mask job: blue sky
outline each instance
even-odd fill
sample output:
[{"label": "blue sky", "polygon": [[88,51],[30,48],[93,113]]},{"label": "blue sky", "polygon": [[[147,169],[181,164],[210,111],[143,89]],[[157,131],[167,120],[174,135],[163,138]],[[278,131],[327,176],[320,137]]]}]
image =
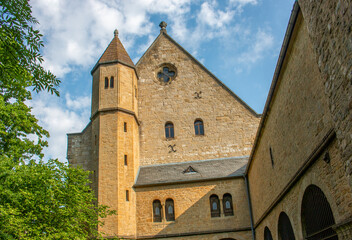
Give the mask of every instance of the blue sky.
[{"label": "blue sky", "polygon": [[61,79],[60,98],[43,93],[34,96],[31,105],[41,125],[50,132],[49,147],[45,150],[46,158],[58,158],[62,161],[66,161],[66,133],[79,132],[89,123],[91,99],[91,78],[90,71],[113,37],[114,29],[118,29],[120,39],[135,64],[145,51],[159,34],[159,24],[162,20],[168,23],[167,32],[173,38],[258,113],[262,112],[270,86],[281,46],[293,5],[294,0],[208,0],[132,0],[31,0],[33,14],[40,23],[38,27],[44,37],[45,47],[41,50],[45,60],[44,65]]}]

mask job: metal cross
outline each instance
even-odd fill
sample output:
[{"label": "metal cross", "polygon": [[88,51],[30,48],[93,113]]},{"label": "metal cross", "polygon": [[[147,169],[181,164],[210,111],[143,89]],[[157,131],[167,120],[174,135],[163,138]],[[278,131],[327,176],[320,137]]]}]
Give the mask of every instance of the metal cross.
[{"label": "metal cross", "polygon": [[164,79],[162,80],[166,83],[170,81],[170,78],[175,76],[175,72],[173,71],[169,71],[169,68],[168,67],[164,67],[162,72],[159,72],[158,74],[158,78],[160,79]]}]

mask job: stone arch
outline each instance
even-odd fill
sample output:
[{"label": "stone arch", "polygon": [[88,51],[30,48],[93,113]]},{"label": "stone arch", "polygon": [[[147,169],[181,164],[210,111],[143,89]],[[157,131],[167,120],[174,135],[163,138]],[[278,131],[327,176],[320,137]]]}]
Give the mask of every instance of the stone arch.
[{"label": "stone arch", "polygon": [[[338,222],[339,217],[340,217],[338,213],[338,208],[332,194],[332,190],[326,185],[324,181],[317,176],[314,172],[308,172],[302,181],[301,181],[299,189],[299,194],[297,203],[298,217],[297,221],[298,223],[302,223],[301,215],[302,209],[302,204],[304,193],[308,186],[313,185],[314,185],[321,189],[330,205],[331,209],[332,210],[334,219]],[[298,224],[297,234],[298,232],[301,234],[303,233],[302,224]]]},{"label": "stone arch", "polygon": [[302,226],[303,236],[312,240],[324,239],[331,240],[338,240],[337,233],[331,228],[335,223],[335,221],[332,210],[328,201],[323,191],[317,186],[312,184],[307,187],[304,193],[302,201],[301,214],[301,220]]},{"label": "stone arch", "polygon": [[285,212],[281,212],[279,216],[278,225],[278,239],[281,240],[295,240],[295,237],[291,222],[288,216]]},{"label": "stone arch", "polygon": [[273,240],[273,238],[271,232],[267,226],[266,226],[264,230],[264,240]]}]

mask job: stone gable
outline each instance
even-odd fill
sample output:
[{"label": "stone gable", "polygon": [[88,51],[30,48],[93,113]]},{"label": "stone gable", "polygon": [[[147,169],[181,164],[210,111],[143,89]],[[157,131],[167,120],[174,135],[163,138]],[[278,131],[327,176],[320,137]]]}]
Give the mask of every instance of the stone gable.
[{"label": "stone gable", "polygon": [[[141,122],[140,131],[140,139],[141,153],[140,164],[144,165],[191,161],[195,160],[249,155],[253,140],[259,121],[259,116],[244,103],[199,63],[176,43],[166,33],[161,33],[156,40],[137,64],[139,96],[139,118]],[[164,66],[169,66],[176,68],[176,77],[166,84],[156,78]],[[166,139],[164,126],[166,122],[172,122],[174,126],[175,137],[171,139]],[[195,136],[194,123],[196,119],[201,119],[204,124],[204,136]]]}]

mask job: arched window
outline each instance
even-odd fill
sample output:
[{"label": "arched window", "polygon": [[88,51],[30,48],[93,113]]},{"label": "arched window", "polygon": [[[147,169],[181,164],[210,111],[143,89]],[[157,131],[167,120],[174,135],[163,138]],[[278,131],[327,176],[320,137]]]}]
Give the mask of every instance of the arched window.
[{"label": "arched window", "polygon": [[153,221],[156,222],[161,222],[162,218],[162,211],[161,202],[158,200],[154,200],[153,203]]},{"label": "arched window", "polygon": [[289,218],[285,212],[281,212],[279,217],[278,228],[278,232],[279,240],[295,240],[295,238],[292,226],[290,221]]},{"label": "arched window", "polygon": [[167,122],[165,125],[165,137],[168,138],[174,138],[174,126],[172,122]]},{"label": "arched window", "polygon": [[108,77],[105,77],[105,89],[107,89],[109,85],[109,81]]},{"label": "arched window", "polygon": [[264,232],[264,240],[273,240],[271,232],[268,227],[265,227]]},{"label": "arched window", "polygon": [[167,199],[165,203],[165,210],[166,220],[169,221],[174,221],[175,219],[174,205],[174,201],[171,199]]},{"label": "arched window", "polygon": [[305,191],[302,202],[301,215],[302,223],[303,235],[305,239],[314,240],[322,239],[333,240],[337,240],[338,238],[336,232],[332,228],[335,222],[331,208],[329,203],[325,195],[320,188],[314,185],[309,185]]},{"label": "arched window", "polygon": [[210,205],[211,213],[211,217],[220,217],[220,203],[219,199],[217,195],[211,195],[210,198]]},{"label": "arched window", "polygon": [[204,135],[204,128],[203,121],[201,119],[197,119],[194,123],[195,133],[195,135]]},{"label": "arched window", "polygon": [[110,81],[110,88],[114,88],[114,78],[115,77],[111,76]]},{"label": "arched window", "polygon": [[232,198],[231,194],[227,193],[225,195],[224,193],[223,199],[223,203],[224,215],[227,216],[231,216],[235,215],[233,213],[233,207]]}]

